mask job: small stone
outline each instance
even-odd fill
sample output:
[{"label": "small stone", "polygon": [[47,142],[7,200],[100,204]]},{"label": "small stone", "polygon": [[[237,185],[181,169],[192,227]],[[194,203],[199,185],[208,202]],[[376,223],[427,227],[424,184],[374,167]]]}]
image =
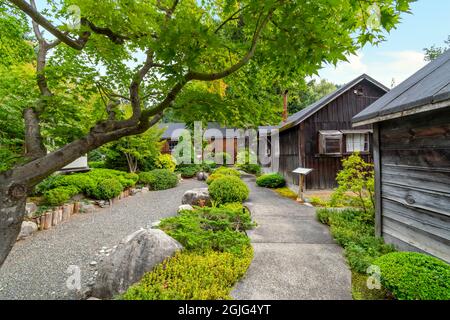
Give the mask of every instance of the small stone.
[{"label": "small stone", "polygon": [[149,188],[148,187],[144,187],[141,189],[142,193],[145,193],[149,192]]},{"label": "small stone", "polygon": [[161,222],[162,221],[158,220],[156,221],[151,224],[151,228],[157,228],[160,224]]},{"label": "small stone", "polygon": [[35,233],[38,229],[38,227],[36,223],[29,221],[23,221],[22,223],[20,232],[18,236],[17,240],[21,240],[29,237]]},{"label": "small stone", "polygon": [[108,248],[104,246],[105,247],[100,248],[103,250],[107,250]]},{"label": "small stone", "polygon": [[178,212],[185,211],[193,211],[194,209],[191,205],[185,204],[184,205],[180,205],[177,212],[180,213]]},{"label": "small stone", "polygon": [[90,266],[96,266],[97,264],[97,262],[95,261],[91,261],[90,264]]},{"label": "small stone", "polygon": [[101,300],[101,299],[94,297],[91,297],[87,298],[87,300]]},{"label": "small stone", "polygon": [[36,212],[38,208],[36,204],[31,202],[30,203],[26,203],[26,212],[28,217],[31,218],[35,212]]}]

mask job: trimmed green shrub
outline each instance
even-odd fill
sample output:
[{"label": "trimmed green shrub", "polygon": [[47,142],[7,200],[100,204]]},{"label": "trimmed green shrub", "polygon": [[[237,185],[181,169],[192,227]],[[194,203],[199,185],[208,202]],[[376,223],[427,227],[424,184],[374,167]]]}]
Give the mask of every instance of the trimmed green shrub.
[{"label": "trimmed green shrub", "polygon": [[48,205],[55,206],[61,205],[68,201],[72,197],[80,192],[78,188],[74,186],[61,186],[47,191],[44,193],[44,197],[45,201]]},{"label": "trimmed green shrub", "polygon": [[208,188],[211,198],[219,204],[222,204],[236,202],[242,202],[248,198],[250,192],[248,186],[236,176],[224,176],[218,178],[211,183]]},{"label": "trimmed green shrub", "polygon": [[228,175],[233,176],[240,177],[241,175],[239,171],[233,168],[223,167],[219,167],[218,169],[214,170],[213,174],[217,174]]},{"label": "trimmed green shrub", "polygon": [[178,172],[180,173],[182,178],[191,178],[195,176],[196,174],[202,170],[201,166],[194,164],[190,164],[192,165],[183,165],[177,168],[176,172]]},{"label": "trimmed green shrub", "polygon": [[79,191],[80,192],[86,193],[90,190],[94,189],[96,186],[96,181],[95,181],[87,175],[85,174],[73,174],[69,175],[63,175],[54,181],[53,186],[54,187],[68,186],[72,186],[76,187]]},{"label": "trimmed green shrub", "polygon": [[177,186],[178,182],[178,178],[176,174],[167,169],[156,169],[149,172],[141,172],[139,175],[139,182],[143,184],[147,185],[153,190],[163,190],[172,188]]},{"label": "trimmed green shrub", "polygon": [[231,299],[230,294],[233,287],[245,274],[253,258],[253,251],[251,246],[247,246],[243,248],[242,253],[238,255],[227,252],[220,252],[210,251],[203,253],[185,251],[179,252],[173,257],[165,260],[162,264],[158,265],[152,272],[146,274],[140,282],[129,288],[122,298],[126,300],[220,300]]},{"label": "trimmed green shrub", "polygon": [[208,177],[206,181],[207,184],[209,185],[214,181],[219,178],[225,177],[225,175],[214,173],[209,176]]},{"label": "trimmed green shrub", "polygon": [[97,187],[93,190],[92,197],[93,195],[96,199],[107,200],[112,199],[120,195],[123,190],[123,186],[118,179],[112,178],[111,179],[107,179],[102,181],[98,183]]},{"label": "trimmed green shrub", "polygon": [[90,161],[89,163],[88,161],[88,166],[91,168],[106,168],[106,165],[104,161]]},{"label": "trimmed green shrub", "polygon": [[398,299],[403,300],[450,300],[450,265],[436,258],[423,254],[411,252],[395,252],[384,255],[375,260],[373,264],[380,267],[382,284],[386,288]]},{"label": "trimmed green shrub", "polygon": [[247,173],[256,175],[260,175],[261,173],[261,166],[260,166],[256,164],[241,164],[243,165],[238,165],[238,168],[242,170]]},{"label": "trimmed green shrub", "polygon": [[210,250],[232,252],[237,254],[241,253],[243,246],[249,245],[249,238],[245,235],[244,231],[250,229],[254,226],[251,220],[249,212],[241,206],[214,208],[205,207],[192,211],[182,211],[179,215],[162,220],[159,227],[182,244],[186,249],[191,250],[206,251]]},{"label": "trimmed green shrub", "polygon": [[43,194],[47,191],[52,189],[56,187],[55,185],[59,179],[61,179],[63,176],[57,174],[53,174],[42,181],[38,184],[36,186],[34,189],[34,194],[38,195]]},{"label": "trimmed green shrub", "polygon": [[176,162],[172,155],[170,154],[160,154],[156,160],[155,164],[156,168],[161,169],[166,169],[170,171],[170,172],[174,172],[176,167]]},{"label": "trimmed green shrub", "polygon": [[258,186],[262,187],[271,188],[280,188],[284,186],[285,186],[285,180],[283,176],[277,173],[272,173],[270,174],[266,174],[261,176],[257,178],[256,182]]}]

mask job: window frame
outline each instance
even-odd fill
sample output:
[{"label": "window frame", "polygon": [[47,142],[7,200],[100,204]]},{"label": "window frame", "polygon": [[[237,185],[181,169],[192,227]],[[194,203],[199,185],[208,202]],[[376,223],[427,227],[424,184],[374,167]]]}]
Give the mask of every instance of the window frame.
[{"label": "window frame", "polygon": [[[319,155],[324,156],[341,156],[343,152],[343,135],[341,131],[335,130],[322,130],[320,131],[319,132]],[[326,147],[327,147],[326,141],[328,140],[338,140],[339,142],[339,152],[328,152]]]},{"label": "window frame", "polygon": [[[345,150],[344,154],[352,154],[356,152],[358,152],[361,154],[370,154],[371,152],[371,135],[373,132],[373,130],[368,129],[366,130],[340,130],[343,134],[344,138],[344,142]],[[367,143],[367,150],[357,151],[349,151],[347,148],[347,137],[350,135],[354,135],[357,134],[364,135],[364,148]]]}]

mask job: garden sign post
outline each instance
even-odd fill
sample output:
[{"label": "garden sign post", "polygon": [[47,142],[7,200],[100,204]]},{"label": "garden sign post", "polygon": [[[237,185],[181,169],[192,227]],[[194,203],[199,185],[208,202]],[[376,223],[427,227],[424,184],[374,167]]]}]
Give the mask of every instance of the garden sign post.
[{"label": "garden sign post", "polygon": [[306,175],[307,175],[314,169],[302,168],[300,167],[296,169],[291,172],[298,174],[299,174],[299,189],[297,201],[301,203],[303,203],[305,202],[303,194],[304,190],[304,183]]}]

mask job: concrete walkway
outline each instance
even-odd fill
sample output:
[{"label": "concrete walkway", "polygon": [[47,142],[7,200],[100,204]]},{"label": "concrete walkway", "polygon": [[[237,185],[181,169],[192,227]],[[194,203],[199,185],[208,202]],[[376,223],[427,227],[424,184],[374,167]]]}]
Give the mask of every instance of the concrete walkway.
[{"label": "concrete walkway", "polygon": [[351,273],[342,254],[342,250],[334,241],[329,233],[328,227],[323,225],[316,220],[314,208],[301,205],[290,199],[281,197],[271,190],[257,187],[252,176],[242,178],[248,183],[251,191],[249,202],[253,205],[253,219],[258,223],[258,227],[249,233],[255,253],[254,259],[244,279],[236,285],[232,295],[235,299],[248,299],[253,300],[280,299],[284,300],[295,299],[330,299],[334,300],[351,299]]}]

